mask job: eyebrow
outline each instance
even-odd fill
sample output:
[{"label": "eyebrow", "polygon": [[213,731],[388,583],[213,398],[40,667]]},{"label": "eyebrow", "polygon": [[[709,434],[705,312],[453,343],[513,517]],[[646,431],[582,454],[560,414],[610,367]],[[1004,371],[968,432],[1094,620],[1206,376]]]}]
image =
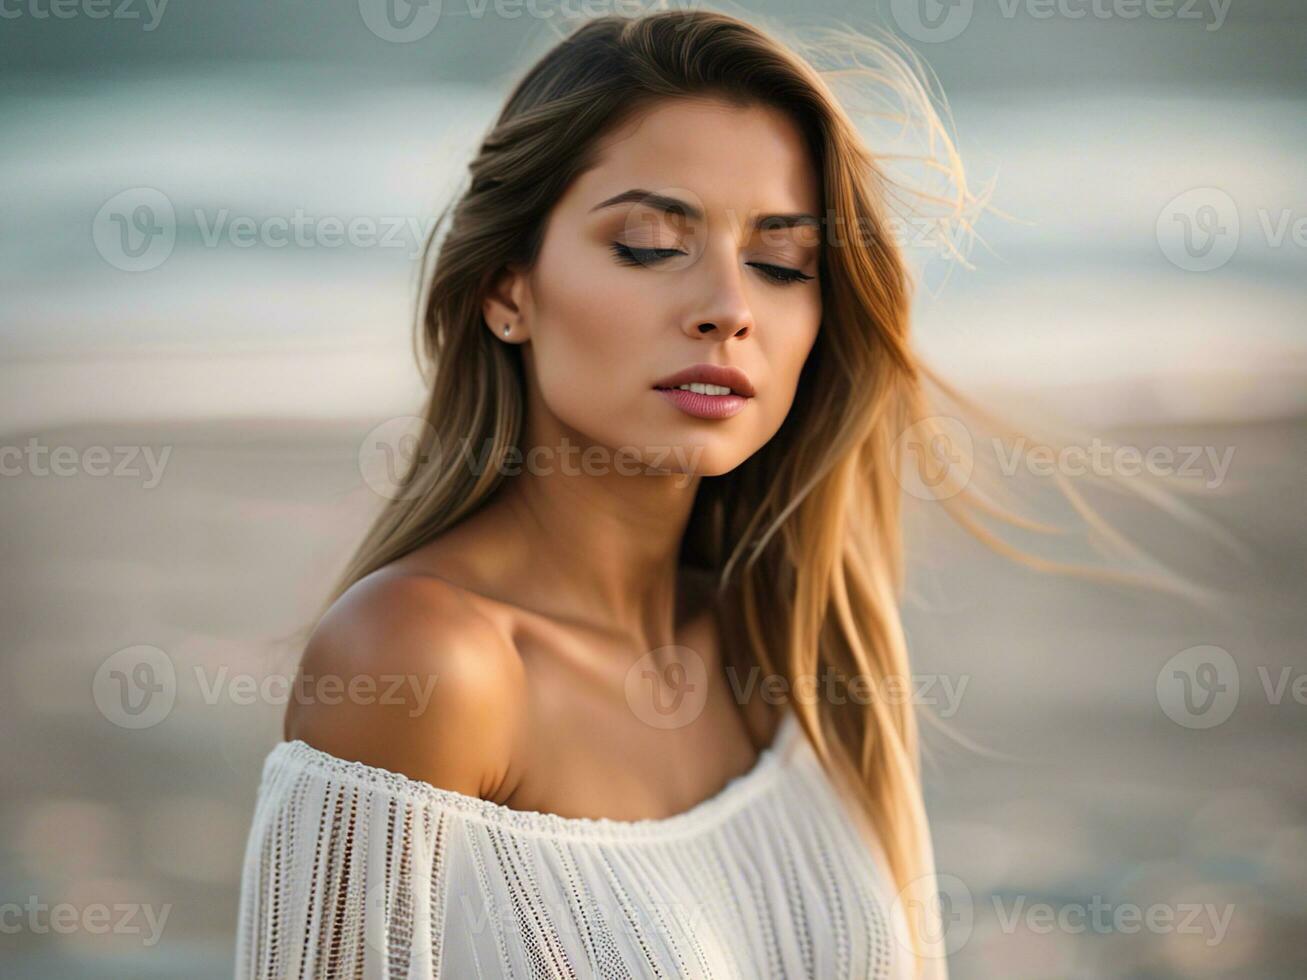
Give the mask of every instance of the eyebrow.
[{"label": "eyebrow", "polygon": [[[677,198],[638,188],[634,188],[608,198],[592,208],[591,212],[629,202],[635,202],[671,214],[681,215],[697,220],[703,220],[704,214],[699,208]],[[766,225],[772,227],[819,226],[819,219],[814,215],[803,212],[762,215],[755,219],[754,226]]]}]

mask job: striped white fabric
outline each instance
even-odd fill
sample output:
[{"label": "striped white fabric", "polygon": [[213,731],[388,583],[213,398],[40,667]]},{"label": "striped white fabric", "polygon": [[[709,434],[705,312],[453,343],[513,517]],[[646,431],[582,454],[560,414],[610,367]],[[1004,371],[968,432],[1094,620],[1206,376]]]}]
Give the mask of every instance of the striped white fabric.
[{"label": "striped white fabric", "polygon": [[909,958],[894,937],[886,878],[857,833],[793,715],[787,714],[774,741],[750,770],[689,811],[664,819],[619,821],[520,811],[324,753],[300,741],[279,743],[267,757],[243,871],[236,978],[603,978],[702,978],[746,980],[765,978],[897,978],[910,976]]}]

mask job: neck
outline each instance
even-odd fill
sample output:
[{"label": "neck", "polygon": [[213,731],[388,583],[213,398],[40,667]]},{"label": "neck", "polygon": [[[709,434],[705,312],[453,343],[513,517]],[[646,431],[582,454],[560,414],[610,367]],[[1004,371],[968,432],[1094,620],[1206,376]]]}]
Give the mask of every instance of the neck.
[{"label": "neck", "polygon": [[677,586],[681,543],[701,478],[683,473],[653,472],[633,457],[589,444],[581,435],[558,424],[547,433],[532,432],[529,424],[520,471],[507,479],[500,492],[502,511],[516,538],[512,553],[528,557],[532,576],[521,591],[531,591],[532,584],[547,592],[547,605],[559,614],[628,637],[646,649],[672,643],[677,623]]},{"label": "neck", "polygon": [[552,472],[532,473],[526,468],[504,486],[503,509],[518,536],[522,553],[529,554],[540,583],[547,583],[551,605],[575,619],[629,636],[650,647],[671,642],[676,623],[676,591],[681,539],[693,504],[695,485],[675,486],[686,481],[681,476],[563,473],[557,465]]}]

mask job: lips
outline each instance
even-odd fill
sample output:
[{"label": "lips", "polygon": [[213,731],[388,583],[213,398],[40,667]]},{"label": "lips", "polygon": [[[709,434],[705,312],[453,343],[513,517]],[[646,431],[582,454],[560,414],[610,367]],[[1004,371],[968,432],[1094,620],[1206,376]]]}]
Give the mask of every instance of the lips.
[{"label": "lips", "polygon": [[701,363],[685,368],[654,383],[656,389],[673,389],[683,384],[697,383],[718,385],[730,388],[733,395],[749,398],[756,396],[755,389],[747,375],[738,367]]},{"label": "lips", "polygon": [[710,395],[678,388],[657,388],[657,394],[686,414],[701,419],[718,420],[730,418],[744,410],[750,399],[744,396],[735,394]]}]

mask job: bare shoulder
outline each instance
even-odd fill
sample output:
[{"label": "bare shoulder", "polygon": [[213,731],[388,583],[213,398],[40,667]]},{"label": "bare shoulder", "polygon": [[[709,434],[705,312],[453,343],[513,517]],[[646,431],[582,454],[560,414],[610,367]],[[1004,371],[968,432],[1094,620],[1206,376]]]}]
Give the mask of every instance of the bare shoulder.
[{"label": "bare shoulder", "polygon": [[507,631],[483,611],[473,595],[442,579],[382,569],[357,582],[333,604],[314,631],[304,651],[286,717],[285,734],[338,757],[377,766],[465,794],[493,799],[506,780],[525,710],[525,680],[522,662]]}]

